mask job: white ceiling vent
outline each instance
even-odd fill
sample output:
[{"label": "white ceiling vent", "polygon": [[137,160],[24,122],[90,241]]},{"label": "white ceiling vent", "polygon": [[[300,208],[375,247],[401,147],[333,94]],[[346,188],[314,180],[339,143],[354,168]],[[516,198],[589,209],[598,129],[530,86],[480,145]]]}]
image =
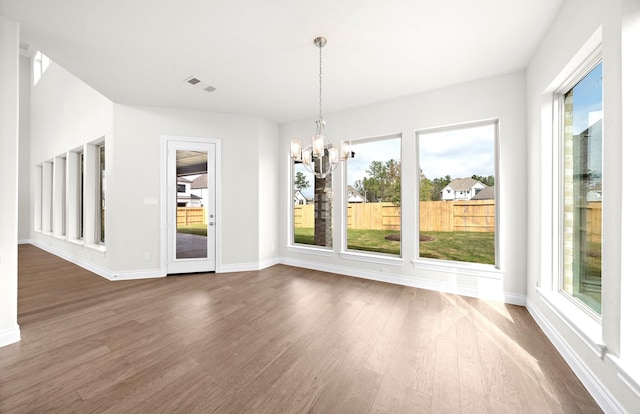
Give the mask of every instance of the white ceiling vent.
[{"label": "white ceiling vent", "polygon": [[195,76],[192,76],[184,80],[185,83],[195,86],[197,85],[199,89],[200,88],[207,92],[212,92],[216,90],[216,88],[203,82]]}]

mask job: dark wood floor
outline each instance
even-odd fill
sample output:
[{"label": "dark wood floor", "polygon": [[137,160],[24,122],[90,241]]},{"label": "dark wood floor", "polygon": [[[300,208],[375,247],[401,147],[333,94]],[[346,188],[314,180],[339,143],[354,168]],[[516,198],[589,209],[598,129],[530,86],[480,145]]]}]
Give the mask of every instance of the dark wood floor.
[{"label": "dark wood floor", "polygon": [[23,341],[0,349],[0,413],[184,413],[188,412],[255,413],[287,412],[296,413],[593,413],[601,411],[524,308],[280,265],[262,271],[227,274],[182,276],[151,280],[110,282],[32,246],[24,245],[19,248],[19,321]]}]

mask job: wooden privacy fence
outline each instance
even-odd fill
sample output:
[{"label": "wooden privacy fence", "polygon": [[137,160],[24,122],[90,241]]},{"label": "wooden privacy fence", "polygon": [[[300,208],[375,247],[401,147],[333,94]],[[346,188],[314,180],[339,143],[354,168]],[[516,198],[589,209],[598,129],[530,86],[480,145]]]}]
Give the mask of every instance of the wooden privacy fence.
[{"label": "wooden privacy fence", "polygon": [[205,223],[205,211],[204,207],[177,207],[176,218],[176,222],[177,226],[185,226]]},{"label": "wooden privacy fence", "polygon": [[[470,200],[468,201],[420,201],[420,231],[456,231],[479,232],[495,232],[495,200]],[[400,209],[390,203],[349,203],[347,210],[348,229],[400,230]],[[601,238],[602,218],[602,202],[589,202],[585,212],[589,230],[588,240],[600,242]],[[294,206],[294,224],[296,228],[314,228],[314,204],[310,204]]]},{"label": "wooden privacy fence", "polygon": [[583,224],[587,237],[587,241],[592,242],[601,243],[602,239],[602,202],[588,202],[586,209],[586,223]]},{"label": "wooden privacy fence", "polygon": [[420,202],[420,231],[450,231],[473,232],[495,232],[495,200],[459,200],[457,201],[426,201]]},{"label": "wooden privacy fence", "polygon": [[[480,232],[493,232],[495,228],[495,200],[475,200],[471,201],[420,201],[420,231],[457,231]],[[394,230],[400,230],[400,209],[391,203],[350,203],[347,208],[347,223],[349,229]],[[314,204],[294,205],[294,227],[314,228]]]}]

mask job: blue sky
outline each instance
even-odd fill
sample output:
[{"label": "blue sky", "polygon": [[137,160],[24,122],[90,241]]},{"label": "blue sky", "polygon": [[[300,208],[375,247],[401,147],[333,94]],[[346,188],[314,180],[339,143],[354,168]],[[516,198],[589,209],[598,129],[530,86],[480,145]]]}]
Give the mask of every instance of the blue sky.
[{"label": "blue sky", "polygon": [[594,69],[573,88],[574,121],[573,126],[573,134],[577,135],[584,131],[589,126],[589,114],[591,113],[592,123],[596,122],[602,115],[602,63],[599,63]]},{"label": "blue sky", "polygon": [[[602,81],[602,63],[599,63],[591,72],[573,87],[573,135],[578,135],[598,121],[603,116],[602,95],[603,82]],[[589,159],[587,168],[599,174],[601,180],[602,172],[602,139],[589,139]]]}]

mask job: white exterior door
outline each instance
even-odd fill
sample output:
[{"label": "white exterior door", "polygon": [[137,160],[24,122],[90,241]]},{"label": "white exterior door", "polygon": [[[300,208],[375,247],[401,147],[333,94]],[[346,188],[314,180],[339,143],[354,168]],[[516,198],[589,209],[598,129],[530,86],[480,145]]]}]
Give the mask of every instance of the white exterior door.
[{"label": "white exterior door", "polygon": [[[212,272],[216,270],[215,246],[216,240],[216,205],[215,194],[216,154],[217,148],[216,143],[209,142],[181,140],[167,140],[166,145],[166,204],[167,254],[166,269],[168,274],[203,272]],[[205,174],[208,184],[207,191],[189,191],[190,182]]]}]

